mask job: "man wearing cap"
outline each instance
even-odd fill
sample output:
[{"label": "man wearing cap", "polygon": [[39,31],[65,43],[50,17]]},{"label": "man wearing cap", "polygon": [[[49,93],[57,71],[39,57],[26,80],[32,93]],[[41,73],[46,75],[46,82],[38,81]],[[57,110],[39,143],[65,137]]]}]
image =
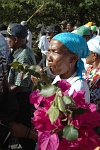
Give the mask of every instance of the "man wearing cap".
[{"label": "man wearing cap", "polygon": [[87,42],[90,38],[90,28],[85,26],[84,24],[83,26],[81,26],[75,30],[73,31],[72,32],[79,35],[83,36]]},{"label": "man wearing cap", "polygon": [[64,20],[61,22],[60,23],[62,30],[62,31],[66,32],[67,30],[67,22],[68,21]]},{"label": "man wearing cap", "polygon": [[[17,99],[19,104],[19,112],[16,118],[15,122],[23,123],[25,125],[29,128],[31,128],[31,107],[29,99],[30,92],[31,94],[32,86],[33,86],[31,81],[30,76],[25,77],[27,78],[23,78],[22,79],[21,74],[11,67],[8,77],[8,81],[10,86],[10,93],[14,95]],[[29,66],[35,64],[35,61],[33,51],[26,46],[27,30],[25,27],[20,24],[14,23],[13,23],[8,26],[6,33],[9,46],[11,48],[14,50],[13,57],[13,62],[16,61],[22,63],[28,64]],[[20,138],[19,141],[24,150],[31,150],[35,149],[35,142],[32,141],[26,138],[27,135],[25,135],[25,138]]]},{"label": "man wearing cap", "polygon": [[27,36],[27,45],[31,50],[32,48],[32,34],[30,30],[28,28],[27,22],[26,21],[22,21],[21,24],[22,25],[26,27],[28,35]]},{"label": "man wearing cap", "polygon": [[90,34],[91,32],[90,37],[93,38],[97,36],[97,27],[95,26],[91,26],[90,29]]}]

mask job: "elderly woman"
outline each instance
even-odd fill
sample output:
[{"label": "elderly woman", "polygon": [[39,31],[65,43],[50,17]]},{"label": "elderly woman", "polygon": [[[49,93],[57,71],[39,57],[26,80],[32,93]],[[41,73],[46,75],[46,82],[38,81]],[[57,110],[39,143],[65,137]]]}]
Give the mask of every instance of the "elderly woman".
[{"label": "elderly woman", "polygon": [[[56,76],[53,82],[54,83],[55,83],[59,80],[64,79],[70,83],[72,85],[69,92],[70,96],[72,94],[74,90],[78,91],[81,90],[85,91],[85,99],[86,103],[90,103],[90,96],[88,87],[87,83],[83,81],[82,74],[82,70],[84,69],[84,65],[81,59],[87,57],[89,54],[89,50],[86,42],[84,38],[76,34],[72,33],[61,33],[55,36],[54,36],[50,43],[47,56],[48,64],[50,68],[51,73],[55,75]],[[27,134],[27,138],[35,139],[35,140],[37,139],[37,135],[34,130],[28,130],[28,128],[21,124],[19,124],[13,123],[11,126],[11,130],[14,135],[18,137],[25,137],[26,133]],[[35,79],[35,84],[36,82],[36,77]],[[32,79],[34,80],[33,77]]]},{"label": "elderly woman", "polygon": [[64,79],[68,81],[72,86],[71,85],[70,93],[68,94],[72,94],[73,90],[79,91],[80,90],[86,91],[85,92],[85,99],[86,103],[88,103],[90,102],[89,91],[87,84],[83,81],[82,76],[82,70],[84,69],[84,65],[82,60],[80,59],[82,58],[86,58],[89,54],[89,52],[87,44],[83,37],[80,36],[73,33],[62,33],[53,37],[53,38],[51,41],[49,46],[47,58],[49,67],[52,74],[56,75],[56,77],[53,82],[54,83],[58,81],[59,80]]},{"label": "elderly woman", "polygon": [[90,91],[90,99],[91,103],[93,103],[97,104],[97,107],[100,111],[100,38],[94,38],[90,40],[87,43],[90,51],[90,55],[86,58],[86,63],[90,65],[87,69],[85,80],[87,81]]}]

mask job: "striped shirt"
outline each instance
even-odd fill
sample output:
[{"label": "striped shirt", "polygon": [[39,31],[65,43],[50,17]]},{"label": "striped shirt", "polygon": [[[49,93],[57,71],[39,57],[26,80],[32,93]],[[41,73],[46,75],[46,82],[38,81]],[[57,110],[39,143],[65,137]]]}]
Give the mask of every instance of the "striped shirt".
[{"label": "striped shirt", "polygon": [[[29,75],[25,78],[24,79],[21,77],[21,73],[20,73],[16,70],[11,67],[9,74],[8,79],[9,84],[12,85],[20,86],[22,87],[21,90],[22,88],[21,92],[27,92],[32,90],[32,86],[33,84],[31,80],[30,75]],[[35,65],[35,59],[33,51],[26,46],[23,47],[25,48],[21,48],[15,51],[13,55],[14,59],[13,62],[17,61],[18,62],[26,64],[30,66],[33,65]]]},{"label": "striped shirt", "polygon": [[3,85],[2,82],[3,84],[3,79],[6,74],[7,76],[7,65],[5,57],[0,53],[0,92],[1,94]]}]

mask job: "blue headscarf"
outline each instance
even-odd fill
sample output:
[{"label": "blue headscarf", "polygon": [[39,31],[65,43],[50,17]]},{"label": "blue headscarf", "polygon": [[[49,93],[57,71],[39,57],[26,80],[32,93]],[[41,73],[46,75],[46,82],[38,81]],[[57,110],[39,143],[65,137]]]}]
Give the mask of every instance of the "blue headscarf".
[{"label": "blue headscarf", "polygon": [[84,70],[84,64],[82,60],[81,59],[81,58],[85,58],[89,56],[89,50],[85,39],[81,36],[74,33],[69,33],[66,32],[58,34],[52,38],[55,40],[57,40],[64,44],[67,49],[72,52],[76,54],[78,54],[79,58],[77,62],[77,73],[80,78],[82,78],[82,70]]}]

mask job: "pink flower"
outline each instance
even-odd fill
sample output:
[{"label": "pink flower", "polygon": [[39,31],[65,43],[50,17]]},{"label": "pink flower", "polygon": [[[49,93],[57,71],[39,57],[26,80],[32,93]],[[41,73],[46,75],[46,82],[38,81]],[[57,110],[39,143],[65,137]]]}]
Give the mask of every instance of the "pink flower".
[{"label": "pink flower", "polygon": [[79,107],[88,109],[89,105],[85,103],[85,99],[84,96],[85,92],[84,91],[80,91],[76,92],[75,89],[73,93],[71,96],[74,100],[75,101],[77,106]]},{"label": "pink flower", "polygon": [[44,97],[39,94],[41,92],[38,90],[34,91],[30,94],[30,102],[32,105],[33,103],[36,109],[37,109],[42,101],[43,101]]},{"label": "pink flower", "polygon": [[[41,91],[37,90],[33,92],[32,92],[30,96],[30,103],[34,105],[37,110],[34,113],[34,117],[32,120],[32,122],[38,132],[38,140],[39,146],[38,150],[87,150],[85,149],[91,150],[95,150],[93,149],[100,145],[98,139],[98,135],[94,132],[94,128],[97,126],[100,126],[99,119],[100,121],[100,113],[97,112],[95,104],[86,104],[85,101],[84,96],[85,92],[83,91],[78,91],[77,93],[75,90],[71,96],[75,102],[76,104],[76,106],[69,106],[69,110],[74,110],[74,116],[72,111],[72,113],[73,117],[67,113],[66,114],[59,111],[60,113],[60,115],[57,120],[54,124],[51,124],[49,117],[47,114],[47,112],[51,105],[55,97],[55,94],[49,97],[44,97],[39,94],[40,92]],[[63,119],[63,122],[65,119],[65,124],[67,125],[69,121],[67,120],[70,120],[70,123],[77,127],[78,131],[78,139],[70,142],[62,137],[63,138],[60,142],[56,133],[53,133],[59,130],[64,128],[65,127],[61,125]],[[71,86],[69,83],[64,80],[62,80],[58,82],[58,88],[60,88],[62,92],[62,95],[68,95],[69,97],[68,93]],[[84,109],[88,111],[83,111],[85,112],[81,114],[80,111]],[[76,112],[75,114],[76,110],[78,110],[77,113]],[[78,109],[79,107],[80,109],[80,110]],[[41,105],[41,109],[40,107]]]},{"label": "pink flower", "polygon": [[79,142],[75,140],[76,141],[70,142],[68,141],[64,138],[60,141],[59,146],[57,150],[77,150],[78,146],[79,146]]},{"label": "pink flower", "polygon": [[62,80],[58,82],[58,89],[59,87],[62,91],[63,92],[69,91],[71,86],[71,84],[65,80]]},{"label": "pink flower", "polygon": [[32,123],[35,127],[37,130],[44,132],[46,130],[51,131],[55,129],[61,128],[62,126],[60,123],[59,117],[58,120],[53,124],[51,124],[50,120],[47,114],[46,115],[47,109],[45,108],[37,108],[39,109],[34,112],[34,117],[32,121]]},{"label": "pink flower", "polygon": [[39,150],[57,150],[59,143],[58,135],[54,133],[54,134],[49,133],[51,132],[46,131],[41,133],[40,132],[38,140],[39,146]]}]

